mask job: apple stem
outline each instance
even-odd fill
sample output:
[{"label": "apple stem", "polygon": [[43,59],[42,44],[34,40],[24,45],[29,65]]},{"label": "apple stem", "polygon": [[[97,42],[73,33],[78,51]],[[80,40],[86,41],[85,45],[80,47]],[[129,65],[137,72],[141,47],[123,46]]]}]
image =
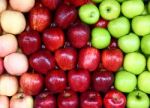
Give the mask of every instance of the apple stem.
[{"label": "apple stem", "polygon": [[137,96],[137,99],[140,99],[140,95],[138,91],[136,98]]}]

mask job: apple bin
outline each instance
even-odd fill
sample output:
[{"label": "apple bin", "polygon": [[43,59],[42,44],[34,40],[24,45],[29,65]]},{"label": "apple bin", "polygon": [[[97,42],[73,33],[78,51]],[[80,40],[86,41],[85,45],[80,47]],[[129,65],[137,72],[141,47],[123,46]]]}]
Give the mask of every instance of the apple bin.
[{"label": "apple bin", "polygon": [[149,108],[150,106],[150,26],[150,0],[0,0],[0,108]]}]

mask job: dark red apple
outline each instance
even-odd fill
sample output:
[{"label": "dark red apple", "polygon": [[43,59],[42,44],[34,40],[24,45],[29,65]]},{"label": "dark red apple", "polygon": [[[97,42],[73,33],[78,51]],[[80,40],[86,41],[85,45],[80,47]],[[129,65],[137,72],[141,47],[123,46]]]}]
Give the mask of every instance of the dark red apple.
[{"label": "dark red apple", "polygon": [[75,68],[77,60],[77,51],[75,49],[71,48],[64,48],[56,50],[55,55],[55,59],[59,67],[63,70],[70,70],[74,68]]},{"label": "dark red apple", "polygon": [[87,42],[89,41],[90,35],[90,30],[89,26],[82,23],[78,23],[74,25],[69,28],[67,33],[68,37],[69,40],[73,47],[78,48],[80,48],[86,46]]},{"label": "dark red apple", "polygon": [[118,48],[118,46],[117,39],[113,38],[111,38],[111,41],[109,46],[108,47],[109,49],[113,49]]},{"label": "dark red apple", "polygon": [[82,48],[79,53],[79,58],[78,62],[79,68],[86,69],[90,71],[92,71],[96,70],[99,65],[100,61],[100,51],[98,49],[90,47],[86,47],[88,48]]},{"label": "dark red apple", "polygon": [[29,57],[29,63],[32,68],[38,72],[42,74],[47,74],[48,72],[48,71],[52,70],[55,66],[55,61],[54,57],[49,51],[45,50],[40,50],[42,51],[39,51],[33,54]]},{"label": "dark red apple", "polygon": [[103,102],[104,100],[104,107],[107,108],[125,108],[126,104],[126,98],[124,94],[120,92],[115,90],[112,90],[108,92],[105,96]]},{"label": "dark red apple", "polygon": [[70,5],[64,4],[62,4],[57,10],[55,14],[55,16],[54,20],[57,25],[62,28],[65,29],[72,23],[76,20],[77,16],[77,12],[76,8]]},{"label": "dark red apple", "polygon": [[89,88],[91,79],[90,74],[90,72],[86,70],[81,69],[79,70],[72,70],[68,72],[68,79],[69,85],[72,90],[76,92],[84,92]]},{"label": "dark red apple", "polygon": [[107,28],[108,22],[107,20],[100,18],[102,19],[98,19],[100,20],[95,24],[96,27]]},{"label": "dark red apple", "polygon": [[104,51],[103,49],[102,56],[102,64],[104,67],[105,68],[109,71],[114,72],[118,71],[121,67],[123,62],[123,54],[121,50],[119,49],[105,49]]},{"label": "dark red apple", "polygon": [[41,39],[39,33],[36,31],[30,31],[26,32],[26,31],[22,33],[18,36],[18,42],[20,47],[24,54],[29,55],[39,50],[41,45]]},{"label": "dark red apple", "polygon": [[74,5],[75,6],[80,6],[85,4],[91,1],[89,0],[64,0],[65,3],[70,3]]},{"label": "dark red apple", "polygon": [[90,91],[86,92],[85,91],[82,95],[81,93],[80,104],[80,108],[102,108],[102,99],[99,93],[94,91]]},{"label": "dark red apple", "polygon": [[109,90],[113,83],[114,79],[113,73],[112,73],[108,71],[103,71],[97,72],[98,71],[94,72],[93,76],[92,77],[92,85],[94,90],[96,91],[105,93]]},{"label": "dark red apple", "polygon": [[79,104],[79,100],[77,94],[74,92],[70,90],[66,90],[68,91],[65,91],[60,94],[59,93],[58,100],[58,108],[78,108]]},{"label": "dark red apple", "polygon": [[24,73],[20,78],[20,85],[24,93],[28,95],[36,95],[40,93],[43,87],[44,79],[42,76],[42,75],[35,73]]},{"label": "dark red apple", "polygon": [[0,76],[4,71],[3,59],[1,58],[0,58]]},{"label": "dark red apple", "polygon": [[29,22],[32,29],[37,31],[40,32],[41,32],[49,26],[51,22],[52,18],[51,19],[51,14],[48,9],[42,6],[37,6],[33,8],[32,9],[29,13]]},{"label": "dark red apple", "polygon": [[64,45],[64,33],[62,29],[60,28],[50,28],[46,30],[43,32],[43,41],[47,49],[51,51],[54,51],[58,49]]},{"label": "dark red apple", "polygon": [[67,86],[67,82],[66,73],[65,75],[64,71],[60,70],[53,70],[49,72],[46,76],[45,81],[46,87],[50,92],[55,93],[59,93],[63,91]]},{"label": "dark red apple", "polygon": [[57,104],[56,100],[54,96],[55,95],[53,95],[49,92],[43,92],[39,94],[38,94],[35,99],[34,106],[34,108],[56,108]]}]

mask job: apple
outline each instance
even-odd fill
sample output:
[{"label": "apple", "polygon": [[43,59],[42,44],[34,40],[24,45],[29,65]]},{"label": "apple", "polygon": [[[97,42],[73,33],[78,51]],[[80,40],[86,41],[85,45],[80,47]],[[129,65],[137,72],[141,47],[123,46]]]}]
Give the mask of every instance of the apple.
[{"label": "apple", "polygon": [[92,29],[91,36],[91,40],[92,46],[98,49],[103,49],[107,47],[108,47],[109,43],[110,45],[111,37],[109,33],[106,29],[98,27],[94,27],[96,28]]},{"label": "apple", "polygon": [[121,6],[121,10],[123,15],[128,18],[132,18],[141,14],[144,10],[144,2],[141,0],[127,0],[129,1],[124,1]]},{"label": "apple", "polygon": [[3,74],[4,70],[3,60],[4,59],[0,58],[0,75]]},{"label": "apple", "polygon": [[10,108],[33,108],[33,105],[34,101],[32,97],[32,96],[27,95],[23,93],[19,93],[15,94],[15,95],[11,97],[10,102]]},{"label": "apple", "polygon": [[105,96],[103,102],[104,100],[104,107],[107,108],[125,108],[126,104],[126,97],[123,93],[116,90],[110,90],[112,91],[108,91]]},{"label": "apple", "polygon": [[1,13],[1,12],[5,11],[7,8],[7,1],[5,0],[0,0],[0,8],[1,6],[0,11],[0,15]]},{"label": "apple", "polygon": [[43,76],[37,73],[24,73],[20,78],[20,85],[24,93],[28,95],[36,95],[40,93],[43,87],[44,80]]},{"label": "apple", "polygon": [[63,70],[53,70],[49,72],[46,76],[45,81],[46,87],[50,92],[55,93],[59,93],[63,91],[66,87],[67,85],[67,80],[66,75]]},{"label": "apple", "polygon": [[17,93],[18,88],[19,84],[18,86],[18,81],[16,77],[8,74],[4,74],[0,75],[0,95],[11,96],[12,96]]},{"label": "apple", "polygon": [[142,54],[138,52],[131,52],[133,53],[129,53],[125,55],[124,60],[123,66],[126,71],[127,69],[127,71],[137,75],[143,72],[145,68],[146,64],[146,59],[143,54]]},{"label": "apple", "polygon": [[127,99],[127,108],[149,108],[149,102],[150,104],[149,99],[149,98],[147,94],[141,91],[137,90],[135,91],[134,91],[128,94]]},{"label": "apple", "polygon": [[117,18],[118,16],[119,18],[120,12],[121,8],[120,10],[120,4],[115,0],[104,0],[100,3],[99,8],[99,10],[102,17],[103,18],[107,20],[112,20]]},{"label": "apple", "polygon": [[137,35],[133,33],[129,33],[128,35],[123,36],[118,39],[118,45],[121,50],[125,53],[129,53],[134,52],[139,50],[140,46],[140,39],[138,35],[137,37]]},{"label": "apple", "polygon": [[135,33],[140,36],[142,36],[150,34],[150,23],[149,18],[150,20],[150,15],[145,15],[143,16],[137,16],[132,19],[132,23],[130,24],[132,24],[132,28]]},{"label": "apple", "polygon": [[141,49],[144,54],[149,55],[150,53],[150,42],[149,44],[150,40],[150,33],[149,35],[143,36],[141,40]]},{"label": "apple", "polygon": [[89,91],[82,93],[80,99],[80,108],[102,108],[102,98],[98,92],[92,91]]},{"label": "apple", "polygon": [[78,64],[79,68],[84,69],[86,69],[90,71],[93,71],[97,69],[100,62],[100,51],[98,49],[91,47],[85,47],[87,48],[82,48],[79,53],[79,55]]},{"label": "apple", "polygon": [[[90,0],[68,0],[70,4],[70,3],[75,6],[78,7],[78,6],[81,6],[91,1]],[[67,1],[67,0],[66,0]]]},{"label": "apple", "polygon": [[9,98],[7,96],[1,95],[0,96],[0,108],[9,108]]},{"label": "apple", "polygon": [[118,40],[114,38],[111,37],[111,41],[108,47],[108,49],[113,49],[118,48],[118,41],[117,43]]},{"label": "apple", "polygon": [[[128,34],[130,30],[130,23],[128,19],[126,17],[122,16],[120,17],[110,21],[108,25],[108,29],[111,35],[115,38],[120,38],[120,37]],[[117,31],[115,30],[119,30],[119,32]]]},{"label": "apple", "polygon": [[116,0],[121,3],[127,0]]},{"label": "apple", "polygon": [[109,22],[106,20],[102,18],[101,17],[95,25],[95,27],[107,28],[107,26]]},{"label": "apple", "polygon": [[79,16],[81,20],[85,23],[90,24],[94,24],[99,20],[100,14],[98,8],[97,9],[96,5],[89,3],[90,4],[85,4],[80,7],[79,10]]},{"label": "apple", "polygon": [[103,67],[109,71],[114,72],[118,71],[121,67],[123,63],[123,54],[121,50],[117,48],[113,49],[107,49],[103,50],[102,55],[102,63]]},{"label": "apple", "polygon": [[81,69],[79,70],[72,70],[68,72],[68,79],[69,85],[72,90],[76,92],[84,92],[89,88],[91,79],[89,71]]},{"label": "apple", "polygon": [[115,80],[114,84],[116,89],[122,92],[128,93],[132,92],[135,88],[137,83],[137,79],[135,75],[129,72],[125,71],[120,71],[116,73]]},{"label": "apple", "polygon": [[104,0],[92,0],[92,2],[97,3],[99,3],[103,1]]},{"label": "apple", "polygon": [[148,57],[147,62],[147,68],[149,72],[150,70],[150,57]]}]

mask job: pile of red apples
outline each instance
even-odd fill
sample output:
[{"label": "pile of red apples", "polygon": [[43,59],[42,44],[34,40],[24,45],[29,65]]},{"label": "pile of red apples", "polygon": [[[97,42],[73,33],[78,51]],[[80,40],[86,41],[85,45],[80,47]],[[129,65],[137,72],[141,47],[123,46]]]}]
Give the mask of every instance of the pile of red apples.
[{"label": "pile of red apples", "polygon": [[111,41],[108,47],[103,49],[97,49],[91,45],[91,29],[94,27],[107,28],[109,21],[101,17],[97,23],[90,25],[86,24],[80,20],[78,13],[80,6],[88,3],[95,4],[89,0],[0,0],[0,108],[125,108],[126,104],[126,94],[119,91],[114,87],[115,73],[122,68],[124,54],[121,49],[118,48],[117,39],[111,37]]}]

